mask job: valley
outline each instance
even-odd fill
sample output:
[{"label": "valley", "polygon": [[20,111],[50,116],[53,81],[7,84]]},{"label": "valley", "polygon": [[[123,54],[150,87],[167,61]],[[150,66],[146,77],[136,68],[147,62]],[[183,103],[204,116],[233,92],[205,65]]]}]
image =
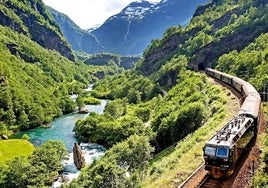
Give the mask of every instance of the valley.
[{"label": "valley", "polygon": [[[244,1],[220,0],[188,2],[190,1],[165,0],[155,3],[144,1],[133,2],[123,9],[120,13],[110,17],[104,24],[90,32],[82,30],[66,16],[46,6],[42,1],[30,0],[3,0],[0,5],[0,145],[7,141],[13,141],[11,134],[19,133],[18,137],[23,137],[22,144],[16,142],[13,147],[3,147],[5,151],[0,150],[0,188],[50,187],[64,169],[62,161],[66,160],[75,142],[96,143],[103,146],[107,149],[101,157],[84,166],[79,176],[61,186],[74,188],[89,187],[178,187],[204,162],[203,147],[209,139],[213,135],[236,114],[240,103],[229,90],[216,84],[200,71],[208,67],[236,76],[252,84],[263,97],[267,94],[268,74],[267,59],[268,55],[268,5],[266,0],[248,0]],[[267,159],[268,149],[266,129],[267,119],[267,101],[263,98],[264,117],[262,131],[257,137],[257,151],[263,151],[258,157],[254,174],[250,174],[246,184],[264,188],[268,180]],[[90,106],[89,114],[75,114],[76,109],[88,107],[87,104],[101,101],[101,105]],[[10,157],[1,158],[3,152],[11,153]],[[79,100],[72,100],[69,95],[76,95]],[[89,84],[93,84],[92,91],[86,90]],[[27,151],[20,151],[24,146]]]}]

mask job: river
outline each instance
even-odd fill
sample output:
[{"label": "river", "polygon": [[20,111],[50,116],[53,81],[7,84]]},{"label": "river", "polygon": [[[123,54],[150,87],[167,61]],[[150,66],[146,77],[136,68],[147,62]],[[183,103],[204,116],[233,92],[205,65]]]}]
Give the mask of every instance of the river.
[{"label": "river", "polygon": [[[77,120],[81,119],[85,119],[88,115],[89,114],[79,114],[76,112],[70,114],[64,115],[55,119],[55,120],[48,124],[48,128],[44,128],[40,127],[18,133],[11,137],[21,138],[23,134],[27,134],[30,138],[30,142],[36,146],[39,146],[45,142],[49,140],[59,140],[63,141],[68,151],[71,152],[75,142],[77,142],[77,141],[74,134],[73,129]],[[106,100],[101,100],[101,104],[99,105],[86,105],[86,109],[88,109],[90,113],[91,112],[95,112],[100,114],[104,112],[103,111],[107,102]]]},{"label": "river", "polygon": [[[48,125],[49,128],[41,128],[41,127],[21,132],[14,135],[11,137],[21,138],[23,134],[27,134],[30,138],[29,141],[36,146],[39,146],[45,142],[49,140],[61,140],[65,145],[69,153],[69,160],[63,161],[64,167],[64,175],[69,181],[78,176],[80,171],[76,168],[73,162],[72,151],[75,142],[78,142],[73,131],[76,121],[80,119],[85,119],[89,114],[79,114],[75,111],[74,113],[68,114],[57,118]],[[87,165],[89,163],[103,154],[105,150],[102,146],[92,143],[82,143],[82,150],[85,156],[86,161]],[[86,105],[85,108],[90,112],[94,112],[102,114],[107,102],[106,100],[101,100],[101,105]],[[53,187],[60,187],[61,183],[60,181],[53,183]],[[74,101],[77,95],[72,95],[71,97]]]}]

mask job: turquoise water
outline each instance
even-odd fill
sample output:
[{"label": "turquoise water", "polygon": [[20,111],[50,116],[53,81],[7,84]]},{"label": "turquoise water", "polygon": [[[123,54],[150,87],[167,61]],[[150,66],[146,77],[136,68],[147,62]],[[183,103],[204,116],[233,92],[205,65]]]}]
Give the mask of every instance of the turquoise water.
[{"label": "turquoise water", "polygon": [[[48,140],[59,140],[63,141],[68,151],[71,152],[74,144],[77,141],[74,134],[73,129],[77,120],[81,119],[85,119],[88,115],[89,114],[84,114],[72,113],[70,114],[61,116],[61,117],[55,119],[54,121],[49,124],[49,128],[37,128],[30,130],[24,131],[14,135],[11,137],[17,138],[21,138],[23,134],[27,134],[30,138],[30,142],[34,144],[36,146],[38,146],[42,144]],[[101,100],[101,104],[99,105],[86,105],[86,107],[89,111],[90,112],[95,112],[100,114],[103,113],[104,108],[107,102],[106,100]]]}]

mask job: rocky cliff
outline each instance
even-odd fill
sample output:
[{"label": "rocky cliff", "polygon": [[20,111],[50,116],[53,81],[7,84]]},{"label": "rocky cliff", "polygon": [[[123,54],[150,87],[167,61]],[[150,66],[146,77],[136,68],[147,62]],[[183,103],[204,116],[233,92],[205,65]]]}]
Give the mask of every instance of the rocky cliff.
[{"label": "rocky cliff", "polygon": [[11,0],[9,1],[1,1],[0,10],[0,25],[8,27],[31,38],[31,39],[47,49],[52,49],[58,51],[60,54],[73,61],[74,60],[74,56],[69,45],[64,38],[59,28],[56,23],[51,17],[42,1],[28,0],[19,1],[15,0]]}]

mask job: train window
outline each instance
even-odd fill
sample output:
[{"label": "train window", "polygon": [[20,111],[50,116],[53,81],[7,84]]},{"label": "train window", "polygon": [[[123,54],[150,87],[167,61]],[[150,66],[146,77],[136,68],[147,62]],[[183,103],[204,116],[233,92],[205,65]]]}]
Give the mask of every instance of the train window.
[{"label": "train window", "polygon": [[205,148],[205,155],[215,156],[216,148],[211,147],[207,146]]},{"label": "train window", "polygon": [[220,148],[217,148],[216,156],[219,157],[225,158],[228,157],[228,149],[223,147],[218,147]]}]

